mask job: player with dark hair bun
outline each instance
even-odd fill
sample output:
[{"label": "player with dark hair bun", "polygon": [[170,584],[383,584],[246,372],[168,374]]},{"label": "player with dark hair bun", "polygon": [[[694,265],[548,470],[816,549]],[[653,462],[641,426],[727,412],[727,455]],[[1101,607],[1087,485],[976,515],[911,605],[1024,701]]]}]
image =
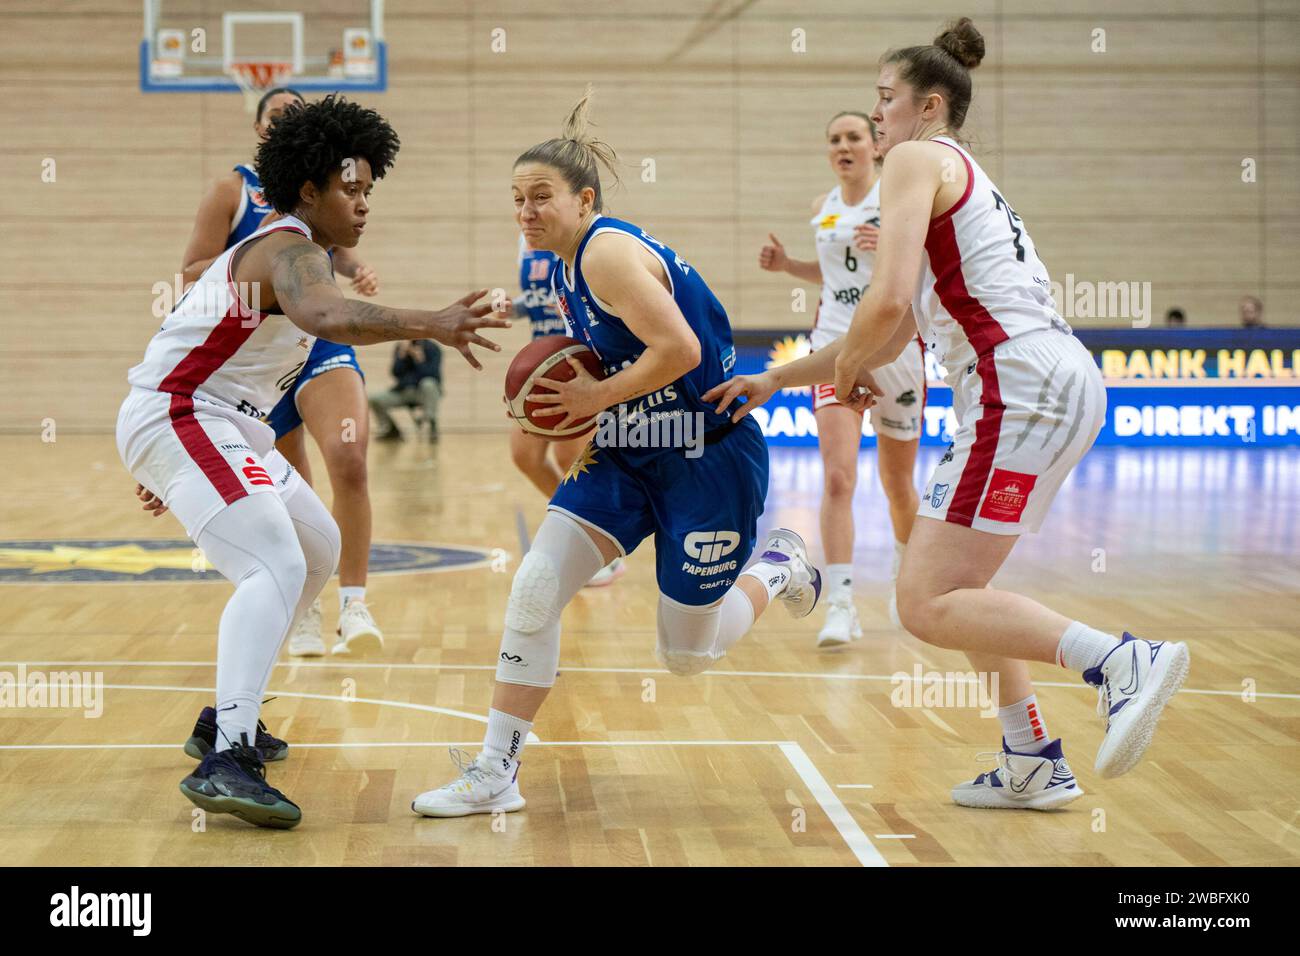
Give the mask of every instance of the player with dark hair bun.
[{"label": "player with dark hair bun", "polygon": [[1083,796],[1058,740],[1051,738],[1031,683],[1027,661],[1057,664],[1099,689],[1099,712],[1107,724],[1094,766],[1101,777],[1113,777],[1131,771],[1150,745],[1160,714],[1189,672],[1189,651],[1184,643],[1112,635],[1058,613],[1021,594],[989,586],[1021,534],[1037,532],[1056,493],[1093,443],[1105,419],[1107,395],[1098,366],[1054,308],[1050,278],[1021,217],[957,138],[971,100],[971,71],[986,53],[983,37],[967,17],[945,27],[932,44],[891,51],[881,61],[873,119],[885,159],[881,182],[881,228],[871,286],[859,301],[845,337],[803,359],[756,376],[739,376],[704,397],[725,404],[745,395],[740,418],[781,388],[835,380],[836,396],[847,405],[860,404],[875,369],[893,360],[919,333],[946,369],[958,423],[952,444],[936,466],[921,501],[896,586],[900,619],[910,633],[934,646],[965,651],[975,670],[994,680],[1003,735],[996,768],[952,788],[953,802],[970,807],[1046,810]]}]

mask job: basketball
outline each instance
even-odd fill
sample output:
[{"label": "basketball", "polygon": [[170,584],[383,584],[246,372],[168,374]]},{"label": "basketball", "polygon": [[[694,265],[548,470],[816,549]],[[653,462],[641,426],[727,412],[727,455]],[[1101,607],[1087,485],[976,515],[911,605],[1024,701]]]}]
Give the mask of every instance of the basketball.
[{"label": "basketball", "polygon": [[552,391],[543,384],[546,379],[562,382],[571,380],[575,374],[567,359],[572,355],[596,378],[604,378],[604,372],[594,352],[580,341],[563,335],[552,335],[535,339],[518,353],[508,369],[505,382],[505,399],[511,416],[525,432],[551,440],[569,439],[585,434],[594,426],[597,416],[593,415],[558,430],[555,426],[564,419],[562,415],[556,415],[548,404],[527,401],[527,396],[538,391]]}]

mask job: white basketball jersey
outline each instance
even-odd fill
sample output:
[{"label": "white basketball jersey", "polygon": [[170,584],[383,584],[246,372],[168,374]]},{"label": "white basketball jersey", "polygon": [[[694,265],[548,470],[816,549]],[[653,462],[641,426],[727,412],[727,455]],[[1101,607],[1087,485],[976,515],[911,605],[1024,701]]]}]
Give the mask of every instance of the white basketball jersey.
[{"label": "white basketball jersey", "polygon": [[879,185],[878,179],[863,200],[854,206],[845,205],[841,195],[841,187],[837,186],[828,194],[818,214],[811,220],[823,284],[811,341],[813,349],[823,348],[847,333],[856,306],[870,284],[874,254],[857,249],[853,244],[854,228],[863,224],[880,226]]},{"label": "white basketball jersey", "polygon": [[237,288],[230,274],[231,257],[248,241],[275,231],[296,231],[311,239],[310,227],[295,217],[287,216],[263,227],[216,258],[177,304],[148,345],[143,361],[128,372],[128,382],[134,386],[215,403],[258,418],[270,410],[304,365],[316,338],[298,328],[284,315],[256,312],[257,300],[251,289]]},{"label": "white basketball jersey", "polygon": [[1021,334],[1054,327],[1070,334],[1070,327],[1058,315],[1050,293],[1051,281],[1021,220],[970,155],[947,136],[934,139],[955,150],[967,167],[968,183],[963,197],[947,212],[930,222],[925,242],[925,254],[913,303],[918,330],[929,348],[954,377],[1001,342]]}]

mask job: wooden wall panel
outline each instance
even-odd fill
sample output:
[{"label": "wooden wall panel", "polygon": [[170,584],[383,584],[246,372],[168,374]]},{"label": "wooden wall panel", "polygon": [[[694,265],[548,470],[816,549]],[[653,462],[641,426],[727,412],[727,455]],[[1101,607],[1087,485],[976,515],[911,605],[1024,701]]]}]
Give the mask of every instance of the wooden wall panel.
[{"label": "wooden wall panel", "polygon": [[[1150,282],[1157,323],[1171,304],[1185,308],[1193,325],[1233,323],[1241,294],[1262,293],[1269,324],[1295,323],[1300,217],[1300,0],[1092,0],[1088,4],[1017,0],[943,0],[920,11],[908,0],[880,0],[852,15],[839,0],[767,0],[719,22],[716,5],[670,0],[649,9],[619,0],[573,0],[560,14],[524,0],[388,0],[391,90],[360,98],[390,119],[404,142],[396,169],[376,191],[362,256],[380,272],[384,302],[439,307],[469,289],[514,282],[515,237],[509,183],[512,160],[527,146],[558,134],[566,111],[589,80],[597,86],[594,120],[624,162],[624,185],[608,192],[609,211],[637,221],[675,247],[709,279],[738,327],[807,326],[817,290],[757,269],[757,252],[771,230],[795,256],[811,257],[808,202],[832,185],[821,137],[834,111],[872,107],[878,59],[888,47],[928,41],[947,17],[971,14],[989,43],[966,130],[976,156],[1026,219],[1055,279]],[[251,120],[235,95],[140,94],[136,83],[140,0],[8,0],[0,11],[0,158],[16,181],[0,207],[0,225],[14,238],[0,264],[0,303],[22,319],[0,327],[6,399],[0,429],[50,413],[77,427],[110,428],[124,369],[136,361],[157,321],[149,312],[152,285],[176,272],[199,195],[211,179],[254,154]],[[478,376],[448,356],[449,425],[495,427],[505,353]],[[361,360],[375,382],[386,382],[389,349],[375,346]],[[320,0],[312,9],[339,22],[357,0]],[[216,21],[218,0],[185,0],[193,18]],[[805,288],[808,312],[791,312],[791,289]],[[1257,163],[1257,183],[1241,182],[1242,160]],[[46,158],[57,161],[57,182],[40,182]],[[1106,53],[1090,49],[1096,27],[1106,29]],[[503,337],[512,353],[526,338],[517,328]],[[506,52],[490,48],[496,28],[506,30]],[[795,29],[805,31],[806,51],[790,49]],[[642,178],[645,160],[654,160],[654,182]]]}]

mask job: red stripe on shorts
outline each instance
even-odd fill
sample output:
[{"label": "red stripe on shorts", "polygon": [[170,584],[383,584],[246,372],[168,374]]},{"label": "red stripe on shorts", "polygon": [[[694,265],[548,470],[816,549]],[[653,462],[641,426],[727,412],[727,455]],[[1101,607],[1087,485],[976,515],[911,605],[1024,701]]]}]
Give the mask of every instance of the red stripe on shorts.
[{"label": "red stripe on shorts", "polygon": [[975,438],[946,515],[946,521],[970,528],[987,484],[998,445],[1003,414],[1005,407],[1001,400],[995,358],[991,352],[977,359],[977,372],[982,382],[981,404],[984,411],[975,426]]},{"label": "red stripe on shorts", "polygon": [[214,445],[195,415],[193,399],[187,395],[172,394],[169,412],[174,430],[185,449],[228,505],[247,495],[246,489],[227,461]]}]

